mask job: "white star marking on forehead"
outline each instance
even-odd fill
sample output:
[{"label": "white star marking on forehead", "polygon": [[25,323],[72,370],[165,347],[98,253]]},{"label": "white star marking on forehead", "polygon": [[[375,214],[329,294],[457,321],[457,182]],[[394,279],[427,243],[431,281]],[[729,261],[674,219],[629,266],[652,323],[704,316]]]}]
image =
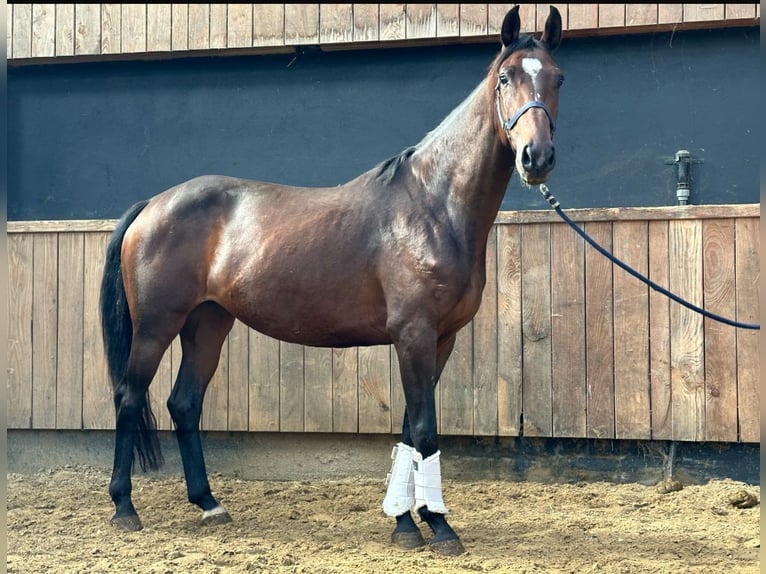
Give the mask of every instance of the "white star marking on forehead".
[{"label": "white star marking on forehead", "polygon": [[536,58],[522,58],[522,67],[525,72],[529,75],[532,81],[534,88],[534,97],[539,100],[540,97],[537,85],[537,75],[542,68],[542,64],[540,60]]}]

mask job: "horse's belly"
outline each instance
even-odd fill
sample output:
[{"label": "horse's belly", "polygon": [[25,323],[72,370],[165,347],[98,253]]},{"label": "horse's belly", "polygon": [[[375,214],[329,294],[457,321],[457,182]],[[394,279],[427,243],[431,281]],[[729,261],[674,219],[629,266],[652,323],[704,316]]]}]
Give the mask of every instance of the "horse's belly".
[{"label": "horse's belly", "polygon": [[233,315],[253,329],[269,336],[283,341],[314,346],[326,346],[343,347],[388,344],[390,340],[385,330],[386,320],[385,303],[363,286],[336,288],[330,280],[307,285],[304,276],[302,281],[285,280],[274,283],[265,283],[254,280],[249,283],[249,289],[239,288],[240,297],[233,295],[228,304],[221,302]]},{"label": "horse's belly", "polygon": [[312,346],[325,347],[340,347],[363,346],[386,344],[391,342],[386,332],[378,325],[357,323],[343,319],[343,317],[328,317],[315,314],[308,316],[290,312],[276,313],[258,313],[240,319],[251,328],[270,337],[287,342]]}]

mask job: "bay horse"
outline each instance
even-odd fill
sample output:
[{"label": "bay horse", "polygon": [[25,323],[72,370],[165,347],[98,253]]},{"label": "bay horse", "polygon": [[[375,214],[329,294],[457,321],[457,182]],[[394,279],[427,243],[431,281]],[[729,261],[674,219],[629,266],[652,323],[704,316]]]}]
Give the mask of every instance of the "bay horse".
[{"label": "bay horse", "polygon": [[183,356],[167,405],[173,419],[187,486],[188,500],[203,509],[202,523],[225,523],[232,519],[211,493],[205,466],[199,428],[204,394],[218,363],[222,345],[236,318],[255,330],[282,341],[319,347],[343,347],[393,344],[398,357],[406,405],[400,442],[396,445],[382,509],[397,521],[391,541],[403,549],[426,545],[412,514],[414,510],[431,529],[430,548],[441,554],[462,554],[464,545],[446,520],[447,509],[443,501],[434,389],[453,348],[457,334],[477,313],[484,287],[486,242],[514,168],[528,187],[545,182],[556,161],[552,139],[563,75],[551,56],[561,41],[561,15],[552,5],[540,39],[521,34],[518,5],[506,13],[501,30],[502,47],[483,80],[462,103],[418,143],[346,183],[333,188],[301,188],[215,175],[194,178],[132,206],[119,220],[108,244],[100,295],[101,322],[116,412],[114,467],[108,490],[116,508],[112,523],[121,530],[136,531],[143,527],[131,499],[131,474],[135,455],[143,469],[155,469],[163,462],[147,391],[166,349],[179,334]]}]

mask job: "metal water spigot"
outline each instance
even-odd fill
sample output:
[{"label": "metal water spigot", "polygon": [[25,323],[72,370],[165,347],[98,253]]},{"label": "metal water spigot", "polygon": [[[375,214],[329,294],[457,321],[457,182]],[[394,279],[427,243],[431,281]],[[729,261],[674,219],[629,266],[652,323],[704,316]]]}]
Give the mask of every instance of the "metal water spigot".
[{"label": "metal water spigot", "polygon": [[690,151],[682,149],[676,152],[674,159],[665,161],[665,165],[677,165],[677,180],[676,195],[679,205],[687,205],[688,203],[691,191],[691,166],[695,163],[703,163],[702,159],[692,159]]}]

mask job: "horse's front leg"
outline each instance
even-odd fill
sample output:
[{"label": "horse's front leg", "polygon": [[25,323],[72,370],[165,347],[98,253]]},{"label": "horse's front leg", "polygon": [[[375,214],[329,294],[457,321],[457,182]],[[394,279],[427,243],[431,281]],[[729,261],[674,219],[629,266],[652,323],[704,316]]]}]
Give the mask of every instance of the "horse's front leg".
[{"label": "horse's front leg", "polygon": [[396,518],[396,526],[392,534],[392,542],[400,548],[408,550],[425,546],[425,541],[410,512],[415,502],[414,487],[414,462],[413,458],[416,451],[413,445],[409,425],[409,419],[405,408],[402,432],[402,441],[395,446],[392,455],[392,466],[386,482],[387,489],[383,504],[383,509],[386,514]]},{"label": "horse's front leg", "polygon": [[[397,518],[397,526],[392,537],[395,543],[406,548],[413,547],[417,540],[416,527],[409,512],[394,513],[409,504],[429,526],[433,533],[429,546],[437,553],[455,555],[465,551],[457,535],[446,520],[447,509],[443,501],[435,406],[435,386],[454,345],[455,339],[454,335],[436,342],[435,336],[424,330],[411,329],[402,331],[395,343],[399,359],[407,410],[404,421],[402,442],[397,449],[384,505],[384,511]],[[394,494],[399,504],[386,506]],[[407,467],[408,457],[410,462],[407,476],[402,469]]]}]

